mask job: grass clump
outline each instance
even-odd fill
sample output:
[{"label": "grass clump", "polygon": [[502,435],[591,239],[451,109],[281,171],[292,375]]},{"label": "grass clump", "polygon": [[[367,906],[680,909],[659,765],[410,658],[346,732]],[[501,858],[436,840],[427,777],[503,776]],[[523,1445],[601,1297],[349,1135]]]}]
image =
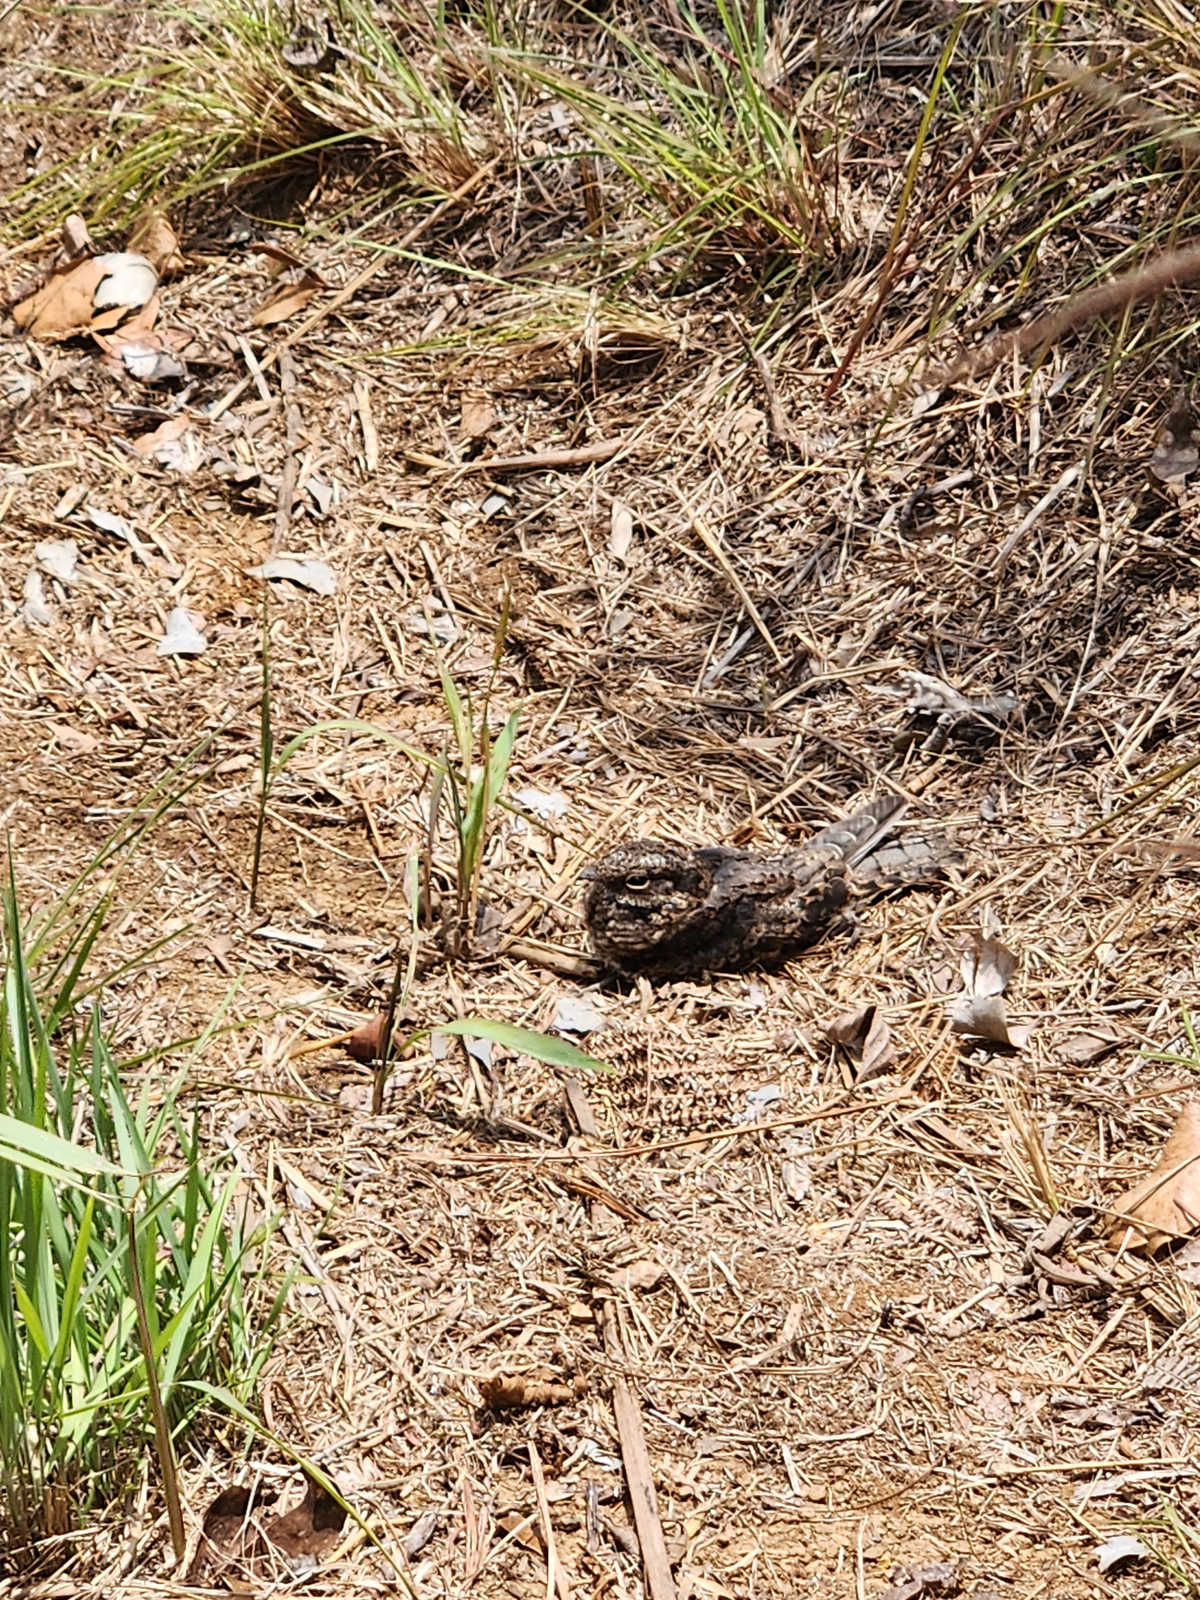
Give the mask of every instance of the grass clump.
[{"label": "grass clump", "polygon": [[80,1013],[81,973],[104,923],[105,902],[83,919],[52,960],[23,927],[12,873],[3,894],[3,988],[0,994],[0,1452],[5,1466],[0,1508],[0,1540],[9,1562],[20,1569],[53,1556],[57,1541],[129,1498],[156,1457],[178,1554],[183,1523],[174,1486],[174,1453],[179,1441],[224,1407],[241,1412],[249,1405],[282,1307],[282,1291],[266,1274],[264,1250],[271,1227],[233,1204],[238,1175],[223,1159],[204,1154],[198,1117],[185,1115],[177,1100],[182,1074],[165,1084],[145,1078],[136,1097],[126,1088],[104,1024],[101,993]]}]

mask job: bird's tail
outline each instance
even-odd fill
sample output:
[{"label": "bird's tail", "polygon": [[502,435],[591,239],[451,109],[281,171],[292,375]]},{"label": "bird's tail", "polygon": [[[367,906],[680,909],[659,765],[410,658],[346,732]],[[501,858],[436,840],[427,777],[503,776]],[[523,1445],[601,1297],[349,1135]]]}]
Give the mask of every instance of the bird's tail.
[{"label": "bird's tail", "polygon": [[953,854],[945,834],[916,832],[894,837],[894,830],[905,808],[905,801],[896,797],[885,797],[869,803],[843,821],[831,824],[810,841],[810,849],[831,849],[854,870],[854,879],[859,888],[885,890],[889,888],[921,883],[939,877]]}]

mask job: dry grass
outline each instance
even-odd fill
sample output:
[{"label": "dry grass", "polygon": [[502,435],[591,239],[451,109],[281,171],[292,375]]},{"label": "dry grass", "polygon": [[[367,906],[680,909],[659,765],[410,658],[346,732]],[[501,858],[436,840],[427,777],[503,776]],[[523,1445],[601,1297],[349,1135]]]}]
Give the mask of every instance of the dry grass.
[{"label": "dry grass", "polygon": [[[1170,7],[1075,9],[1039,55],[1026,7],[971,10],[908,198],[903,185],[948,24],[886,6],[865,34],[847,10],[821,48],[845,62],[828,104],[842,109],[823,182],[843,243],[812,281],[770,249],[726,274],[634,208],[622,179],[601,165],[606,232],[594,240],[575,166],[530,160],[548,105],[513,100],[506,134],[530,165],[500,164],[482,191],[296,344],[214,422],[205,415],[246,373],[237,337],[268,285],[263,257],[215,237],[216,202],[202,209],[211,254],[170,290],[169,317],[201,335],[190,409],[202,440],[255,464],[260,481],[240,496],[206,468],[183,479],[133,460],[123,442],[153,423],[115,409],[120,385],[85,351],[47,355],[6,445],[0,658],[6,809],[34,900],[51,893],[107,826],[203,730],[225,721],[215,777],[147,848],[119,942],[186,924],[172,951],[115,996],[129,1052],[196,1031],[239,970],[246,1027],[215,1041],[195,1094],[214,1142],[235,1137],[312,1270],[261,1398],[268,1424],[336,1477],[419,1593],[545,1594],[545,1527],[572,1593],[636,1593],[641,1582],[609,1395],[623,1372],[639,1397],[666,1540],[681,1595],[882,1597],[895,1567],[954,1561],[962,1596],[1169,1596],[1200,1591],[1200,1346],[1195,1261],[1113,1261],[1099,1221],[1107,1202],[1150,1162],[1195,1072],[1139,1053],[1174,1048],[1199,975],[1195,862],[1165,866],[1118,847],[1198,832],[1195,753],[1200,732],[1200,566],[1192,503],[1145,474],[1195,332],[1191,291],[1072,333],[1035,365],[1013,361],[916,406],[902,396],[939,326],[984,333],[1147,256],[1189,212],[1190,160],[1139,110],[1051,70],[1074,50],[1170,117],[1186,104],[1195,48]],[[573,878],[588,854],[628,833],[778,845],[876,789],[899,788],[958,833],[965,866],[953,887],[873,908],[856,943],[826,946],[780,974],[596,994],[607,1022],[586,1044],[619,1070],[571,1114],[552,1070],[496,1053],[490,1070],[451,1047],[402,1062],[378,1117],[363,1070],[292,1045],[342,1028],[387,995],[407,857],[428,831],[428,776],[365,735],[334,735],[305,747],[274,787],[256,919],[245,910],[255,804],[260,562],[282,530],[285,544],[335,566],[338,595],[277,594],[272,642],[277,736],[326,718],[362,717],[437,755],[451,743],[437,661],[483,698],[504,594],[513,606],[491,721],[524,706],[510,787],[561,793],[567,809],[545,830],[509,819],[493,834],[480,885],[500,928],[478,962],[427,965],[411,998],[418,1021],[469,1011],[543,1028],[580,985],[557,970],[581,943]],[[1035,1030],[1019,1056],[963,1047],[944,1021],[962,945],[990,914],[1020,958],[1009,1007]],[[44,1592],[165,1593],[161,1512],[150,1484],[123,1526],[102,1529]],[[943,750],[909,705],[911,670],[1019,702],[1014,718],[954,728]],[[240,1458],[220,1438],[184,1464],[193,1536],[214,1493],[239,1475],[283,1486],[290,1469],[265,1445]],[[18,610],[35,543],[70,532],[82,546],[81,582],[53,593],[54,624],[31,628]],[[897,1065],[865,1085],[823,1035],[835,1016],[871,1001],[889,1021]],[[496,1415],[481,1404],[481,1378],[542,1368],[585,1387],[562,1405]],[[135,522],[144,555],[55,517],[75,488]],[[366,1595],[395,1582],[382,1556],[360,1542],[310,1587]],[[210,649],[191,663],[156,656],[161,621],[181,601],[205,617]],[[617,440],[607,459],[539,470],[488,470],[488,461]],[[328,517],[302,492],[276,518],[288,458],[342,494]],[[1112,1532],[1134,1532],[1152,1556],[1102,1579],[1092,1552]],[[336,167],[312,203],[319,217],[351,214],[353,168]],[[802,7],[782,84],[807,81]],[[449,894],[453,840],[443,827],[434,886]],[[611,36],[596,44],[597,92],[611,92]],[[548,946],[547,967],[508,951],[511,936]],[[1079,1036],[1101,1025],[1115,1043],[1092,1057]],[[1142,784],[1179,774],[1112,822]],[[340,270],[316,222],[318,265]],[[1177,76],[1150,71],[1177,42]]]}]

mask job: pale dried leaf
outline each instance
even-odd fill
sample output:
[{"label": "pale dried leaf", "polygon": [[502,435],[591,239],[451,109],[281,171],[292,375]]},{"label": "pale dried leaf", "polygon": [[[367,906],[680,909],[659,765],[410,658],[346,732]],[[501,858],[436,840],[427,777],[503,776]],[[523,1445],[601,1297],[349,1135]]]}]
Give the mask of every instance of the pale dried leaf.
[{"label": "pale dried leaf", "polygon": [[605,1013],[592,997],[585,995],[565,994],[558,999],[552,1026],[556,1031],[583,1035],[603,1029],[606,1023]]},{"label": "pale dried leaf", "polygon": [[126,518],[101,508],[88,506],[85,510],[89,521],[100,531],[112,534],[132,543],[135,538],[133,527]]},{"label": "pale dried leaf", "polygon": [[150,565],[154,559],[154,554],[138,537],[129,521],[124,517],[93,506],[85,506],[84,512],[91,524],[100,531],[113,535],[124,540],[145,564]]},{"label": "pale dried leaf", "polygon": [[158,643],[157,652],[161,656],[192,655],[203,653],[207,646],[207,639],[197,626],[204,619],[182,607],[174,607],[168,615],[165,634]]},{"label": "pale dried leaf", "polygon": [[970,948],[963,953],[961,969],[964,988],[968,993],[981,996],[1000,995],[1006,991],[1016,966],[1016,956],[995,937],[984,937],[976,940]]},{"label": "pale dried leaf", "polygon": [[46,603],[42,575],[34,569],[26,574],[23,586],[23,595],[22,616],[25,622],[32,625],[46,626],[54,621],[54,613]]},{"label": "pale dried leaf", "polygon": [[1030,1026],[1009,1024],[1004,998],[997,995],[967,995],[951,1003],[948,1015],[954,1032],[1016,1049],[1025,1048],[1031,1032]]},{"label": "pale dried leaf", "polygon": [[527,787],[514,792],[512,798],[518,804],[544,821],[564,816],[568,808],[567,796],[560,790],[545,791],[532,787]]},{"label": "pale dried leaf", "polygon": [[948,1017],[955,1032],[1020,1050],[1029,1041],[1030,1026],[1009,1024],[1003,996],[1016,965],[1016,956],[994,936],[978,936],[963,955],[961,969],[963,992],[948,1006]]},{"label": "pale dried leaf", "polygon": [[1154,1168],[1146,1178],[1123,1193],[1114,1204],[1110,1216],[1110,1249],[1143,1250],[1151,1255],[1173,1241],[1200,1230],[1200,1101],[1191,1101],[1182,1108]]},{"label": "pale dried leaf", "polygon": [[327,516],[338,498],[337,485],[311,475],[305,481],[303,486],[312,499],[321,518]]},{"label": "pale dried leaf", "polygon": [[619,500],[612,503],[609,545],[609,554],[616,560],[625,561],[633,542],[634,522],[632,511]]},{"label": "pale dried leaf", "polygon": [[736,1115],[733,1120],[737,1123],[742,1124],[759,1121],[779,1107],[783,1099],[781,1084],[772,1081],[746,1091],[744,1110]]},{"label": "pale dried leaf", "polygon": [[943,391],[939,388],[922,391],[916,396],[912,405],[911,414],[913,420],[917,420],[937,405],[941,398]]},{"label": "pale dried leaf", "polygon": [[403,1553],[411,1560],[416,1557],[432,1539],[437,1529],[442,1513],[438,1508],[431,1508],[420,1515],[402,1542]]},{"label": "pale dried leaf", "polygon": [[35,559],[47,574],[66,584],[74,582],[79,554],[78,545],[74,539],[41,541],[35,548]]},{"label": "pale dried leaf", "polygon": [[1105,1574],[1114,1568],[1129,1562],[1146,1558],[1150,1553],[1146,1546],[1132,1536],[1120,1534],[1112,1536],[1094,1551],[1100,1573]]},{"label": "pale dried leaf", "polygon": [[95,254],[95,246],[84,218],[79,213],[71,213],[64,220],[61,230],[62,245],[67,261],[74,263],[82,257]]},{"label": "pale dried leaf", "polygon": [[613,1288],[619,1292],[629,1293],[637,1291],[648,1292],[658,1286],[666,1276],[666,1269],[658,1262],[651,1259],[643,1259],[631,1263],[613,1273],[610,1281]]},{"label": "pale dried leaf", "polygon": [[139,382],[150,384],[176,381],[186,376],[186,366],[171,347],[166,335],[152,330],[147,324],[157,316],[158,300],[156,296],[130,325],[108,334],[93,329],[93,336],[111,365],[121,367]]},{"label": "pale dried leaf", "polygon": [[1063,1059],[1077,1065],[1084,1065],[1100,1060],[1120,1047],[1126,1036],[1111,1024],[1104,1021],[1099,1021],[1065,1039],[1058,1051]]},{"label": "pale dried leaf", "polygon": [[268,580],[286,580],[324,596],[333,595],[337,590],[337,579],[331,568],[324,561],[284,556],[278,556],[269,559],[261,565],[247,570],[249,575],[261,577]]},{"label": "pale dried leaf", "polygon": [[168,470],[189,474],[197,469],[204,459],[204,452],[198,435],[187,416],[181,415],[166,420],[155,429],[133,441],[133,448],[143,459],[155,461]]}]

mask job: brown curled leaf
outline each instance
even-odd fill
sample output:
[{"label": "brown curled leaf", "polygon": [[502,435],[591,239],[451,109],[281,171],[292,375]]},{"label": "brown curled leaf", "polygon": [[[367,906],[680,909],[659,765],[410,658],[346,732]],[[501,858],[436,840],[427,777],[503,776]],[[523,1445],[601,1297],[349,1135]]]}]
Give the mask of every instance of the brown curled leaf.
[{"label": "brown curled leaf", "polygon": [[557,1405],[573,1400],[586,1391],[586,1380],[579,1376],[571,1383],[558,1382],[543,1370],[531,1374],[494,1373],[480,1380],[479,1387],[484,1404],[491,1410],[519,1409],[542,1405]]}]

